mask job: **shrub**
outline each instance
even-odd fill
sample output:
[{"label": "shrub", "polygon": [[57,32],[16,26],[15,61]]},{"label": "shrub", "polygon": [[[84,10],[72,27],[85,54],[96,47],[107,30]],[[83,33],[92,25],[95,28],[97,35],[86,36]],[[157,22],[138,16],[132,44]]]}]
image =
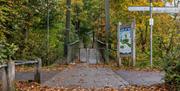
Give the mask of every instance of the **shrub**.
[{"label": "shrub", "polygon": [[165,81],[170,87],[171,91],[180,91],[180,46],[179,46],[176,48],[171,52],[164,57],[164,63],[165,77]]},{"label": "shrub", "polygon": [[12,43],[13,44],[10,44],[4,41],[0,41],[0,64],[4,63],[6,59],[9,60],[13,59],[12,58],[12,57],[18,49],[18,47]]}]

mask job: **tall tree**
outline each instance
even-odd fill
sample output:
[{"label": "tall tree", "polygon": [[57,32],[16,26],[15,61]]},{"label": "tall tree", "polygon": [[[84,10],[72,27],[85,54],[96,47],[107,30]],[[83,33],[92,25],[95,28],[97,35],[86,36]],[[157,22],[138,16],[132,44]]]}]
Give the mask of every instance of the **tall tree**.
[{"label": "tall tree", "polygon": [[110,33],[109,35],[110,31],[110,11],[109,13],[110,9],[110,5],[109,7],[110,3],[109,0],[105,0],[105,16],[106,20],[105,18],[106,22],[105,26],[107,27],[105,27],[106,33],[106,55],[107,53],[106,58],[106,62],[110,61],[109,60],[109,37]]},{"label": "tall tree", "polygon": [[67,0],[66,5],[67,6],[66,13],[66,29],[65,33],[64,46],[64,57],[66,57],[68,52],[68,48],[69,38],[69,32],[71,29],[70,25],[71,27],[71,9],[70,11],[71,7],[71,0]]}]

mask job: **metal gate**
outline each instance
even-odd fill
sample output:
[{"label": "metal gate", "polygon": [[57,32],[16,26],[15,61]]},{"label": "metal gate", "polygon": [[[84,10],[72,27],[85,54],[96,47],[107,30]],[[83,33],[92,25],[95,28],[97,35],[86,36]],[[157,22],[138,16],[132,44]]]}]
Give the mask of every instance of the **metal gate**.
[{"label": "metal gate", "polygon": [[100,62],[100,55],[99,57],[100,54],[98,50],[94,48],[81,48],[80,51],[80,62],[83,62],[91,64],[96,64]]}]

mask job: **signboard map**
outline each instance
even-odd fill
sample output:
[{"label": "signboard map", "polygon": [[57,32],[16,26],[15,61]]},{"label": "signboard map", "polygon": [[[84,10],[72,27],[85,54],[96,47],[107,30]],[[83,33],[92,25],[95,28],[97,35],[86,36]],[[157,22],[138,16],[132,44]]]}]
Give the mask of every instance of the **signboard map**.
[{"label": "signboard map", "polygon": [[119,42],[119,48],[120,54],[126,55],[127,54],[131,54],[132,52],[132,36],[131,32],[132,34],[131,27],[123,27],[125,28],[120,28],[119,33],[119,40],[120,44]]},{"label": "signboard map", "polygon": [[120,66],[121,64],[122,66],[122,62],[121,58],[125,57],[129,57],[130,56],[132,60],[133,66],[135,66],[136,60],[136,48],[135,50],[136,44],[135,36],[136,32],[136,22],[134,19],[133,22],[130,24],[132,25],[122,24],[120,21],[117,28],[117,41],[118,39],[117,46],[117,58]]}]

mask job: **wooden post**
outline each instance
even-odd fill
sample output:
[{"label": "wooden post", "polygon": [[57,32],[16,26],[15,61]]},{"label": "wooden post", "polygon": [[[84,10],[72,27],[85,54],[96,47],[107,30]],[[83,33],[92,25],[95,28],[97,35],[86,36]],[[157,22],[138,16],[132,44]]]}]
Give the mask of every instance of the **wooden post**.
[{"label": "wooden post", "polygon": [[120,45],[120,41],[119,37],[120,39],[120,34],[119,34],[121,23],[119,22],[117,29],[117,57],[118,65],[121,66],[122,64],[120,54],[120,47],[119,49]]},{"label": "wooden post", "polygon": [[67,64],[69,64],[71,62],[72,58],[72,46],[70,45],[68,45],[68,50],[67,48],[68,52],[66,65]]},{"label": "wooden post", "polygon": [[132,24],[132,45],[133,43],[132,48],[132,58],[133,66],[137,65],[136,64],[136,21],[134,20]]},{"label": "wooden post", "polygon": [[10,91],[15,91],[15,62],[11,61],[9,61],[7,65],[7,75],[6,73],[7,77],[7,90]]},{"label": "wooden post", "polygon": [[7,67],[3,67],[5,68],[2,68],[2,91],[8,91],[7,86],[8,86],[7,83]]},{"label": "wooden post", "polygon": [[106,63],[109,63],[109,53],[110,55],[109,50],[109,39],[110,33],[109,35],[110,31],[110,16],[109,12],[110,6],[109,2],[111,2],[109,0],[105,0],[105,18],[106,16],[105,20],[106,22],[105,23],[106,37],[106,46],[105,57]]},{"label": "wooden post", "polygon": [[88,48],[84,49],[86,50],[86,62],[89,63],[90,61],[90,49]]},{"label": "wooden post", "polygon": [[42,60],[41,59],[37,59],[38,63],[35,64],[35,73],[34,78],[35,82],[40,83],[41,83],[41,72]]}]

